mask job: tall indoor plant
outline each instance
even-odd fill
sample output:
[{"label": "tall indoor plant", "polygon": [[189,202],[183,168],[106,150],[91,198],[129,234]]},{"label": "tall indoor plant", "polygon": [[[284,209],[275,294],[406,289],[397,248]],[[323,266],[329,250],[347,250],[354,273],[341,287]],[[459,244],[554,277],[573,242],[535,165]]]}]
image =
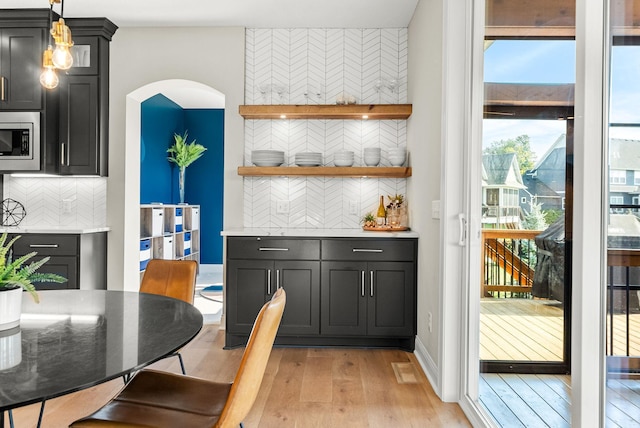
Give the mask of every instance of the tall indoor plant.
[{"label": "tall indoor plant", "polygon": [[186,167],[201,157],[207,149],[203,146],[199,144],[198,145],[194,139],[191,143],[187,143],[188,134],[186,130],[182,136],[174,132],[174,137],[175,143],[167,151],[169,154],[168,160],[176,164],[179,168],[179,191],[180,203],[184,204],[184,191]]},{"label": "tall indoor plant", "polygon": [[0,238],[0,330],[10,329],[19,325],[23,290],[29,292],[35,301],[39,303],[39,296],[33,284],[35,282],[55,282],[60,283],[68,280],[58,274],[36,272],[49,260],[48,256],[36,261],[25,264],[38,253],[32,252],[11,261],[10,253],[11,247],[20,236],[16,236],[7,242],[8,234],[4,232]]}]

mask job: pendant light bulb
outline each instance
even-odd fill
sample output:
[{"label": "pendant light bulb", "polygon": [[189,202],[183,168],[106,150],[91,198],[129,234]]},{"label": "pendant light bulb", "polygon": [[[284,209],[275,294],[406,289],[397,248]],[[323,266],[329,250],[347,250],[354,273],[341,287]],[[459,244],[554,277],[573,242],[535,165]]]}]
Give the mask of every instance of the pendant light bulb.
[{"label": "pendant light bulb", "polygon": [[68,70],[72,66],[73,62],[73,58],[68,48],[64,47],[57,46],[53,53],[52,59],[53,63],[56,68],[64,70]]},{"label": "pendant light bulb", "polygon": [[40,76],[40,82],[45,88],[49,89],[53,89],[58,86],[59,80],[57,75],[55,71],[52,59],[53,55],[53,50],[50,44],[43,54],[43,71]]},{"label": "pendant light bulb", "polygon": [[64,19],[62,17],[56,22],[52,24],[51,33],[55,41],[56,48],[53,53],[53,63],[55,67],[64,70],[68,70],[73,65],[73,58],[69,50],[70,47],[74,44],[71,36],[71,32],[68,26],[66,26]]}]

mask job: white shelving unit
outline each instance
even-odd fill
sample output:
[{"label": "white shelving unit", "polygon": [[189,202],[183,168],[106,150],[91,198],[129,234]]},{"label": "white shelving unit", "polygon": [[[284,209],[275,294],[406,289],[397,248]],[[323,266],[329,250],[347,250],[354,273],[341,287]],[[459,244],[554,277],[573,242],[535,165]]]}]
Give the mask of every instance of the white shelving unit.
[{"label": "white shelving unit", "polygon": [[149,259],[164,259],[195,260],[200,264],[200,205],[193,205],[144,204],[140,206],[140,272],[144,270]]}]

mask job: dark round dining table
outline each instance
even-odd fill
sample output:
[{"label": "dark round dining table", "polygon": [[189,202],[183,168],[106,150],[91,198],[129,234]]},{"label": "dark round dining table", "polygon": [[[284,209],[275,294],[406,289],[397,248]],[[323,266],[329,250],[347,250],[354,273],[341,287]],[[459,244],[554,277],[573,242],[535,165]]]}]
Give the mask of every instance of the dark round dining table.
[{"label": "dark round dining table", "polygon": [[157,295],[133,292],[94,290],[57,290],[39,292],[41,303],[35,303],[29,294],[23,294],[23,308],[20,326],[10,330],[0,331],[0,418],[6,410],[46,400],[96,385],[120,377],[124,377],[178,350],[195,337],[202,328],[203,318],[198,309],[184,301]]}]

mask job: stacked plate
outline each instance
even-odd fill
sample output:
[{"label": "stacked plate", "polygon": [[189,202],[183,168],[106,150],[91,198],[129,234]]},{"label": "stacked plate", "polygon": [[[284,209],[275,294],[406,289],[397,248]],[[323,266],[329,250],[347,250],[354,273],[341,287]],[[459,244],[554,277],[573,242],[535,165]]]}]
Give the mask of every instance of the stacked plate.
[{"label": "stacked plate", "polygon": [[337,152],[333,155],[334,163],[335,167],[349,167],[353,165],[354,161],[354,152],[352,151],[343,150]]},{"label": "stacked plate", "polygon": [[322,165],[322,154],[313,152],[300,152],[295,154],[295,164],[298,166],[317,166]]},{"label": "stacked plate", "polygon": [[281,166],[284,162],[284,152],[276,150],[253,150],[251,153],[251,162],[257,166],[265,167],[274,166]]}]

